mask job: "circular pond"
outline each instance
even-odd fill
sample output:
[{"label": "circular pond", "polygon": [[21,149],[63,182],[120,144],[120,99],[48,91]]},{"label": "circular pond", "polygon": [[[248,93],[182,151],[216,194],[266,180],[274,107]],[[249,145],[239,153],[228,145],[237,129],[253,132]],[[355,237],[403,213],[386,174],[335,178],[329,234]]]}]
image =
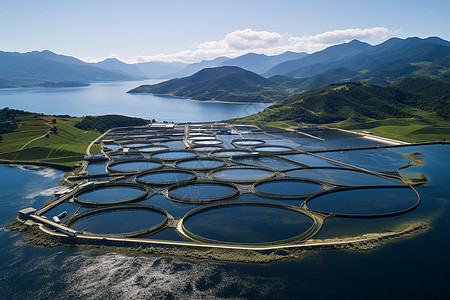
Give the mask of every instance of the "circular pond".
[{"label": "circular pond", "polygon": [[164,142],[172,140],[169,138],[171,137],[163,136],[153,136],[155,137],[151,137],[147,138],[147,140],[153,143],[160,142]]},{"label": "circular pond", "polygon": [[234,139],[233,141],[232,139],[232,144],[239,147],[250,147],[259,146],[265,144],[265,142],[264,140],[254,139]]},{"label": "circular pond", "polygon": [[239,190],[233,185],[224,183],[220,183],[205,181],[197,181],[197,182],[171,186],[168,190],[168,196],[172,199],[176,201],[190,203],[208,203],[214,201],[227,200],[235,197],[239,195]]},{"label": "circular pond", "polygon": [[148,142],[149,141],[134,141],[136,142],[132,142],[120,143],[120,144],[122,148],[135,148],[144,147],[152,143]]},{"label": "circular pond", "polygon": [[142,154],[138,152],[127,152],[126,154],[122,152],[115,152],[117,153],[113,153],[109,154],[109,157],[114,160],[118,160],[133,159],[137,159],[142,158]]},{"label": "circular pond", "polygon": [[291,147],[278,145],[260,145],[262,146],[258,146],[254,147],[254,150],[260,152],[273,153],[286,152],[294,150]]},{"label": "circular pond", "polygon": [[191,148],[192,149],[198,152],[210,152],[220,150],[224,149],[222,148],[224,147],[220,145],[204,146],[203,146],[198,145]]},{"label": "circular pond", "polygon": [[283,199],[294,199],[305,198],[311,195],[319,192],[323,190],[324,186],[317,182],[306,180],[291,178],[278,178],[276,179],[271,179],[258,182],[254,186],[255,193],[260,196],[276,198]]},{"label": "circular pond", "polygon": [[129,173],[138,172],[146,170],[152,170],[162,168],[163,164],[160,161],[147,159],[138,159],[134,160],[125,160],[111,163],[107,166],[107,170],[112,173]]},{"label": "circular pond", "polygon": [[197,171],[207,171],[225,166],[225,162],[219,159],[211,158],[190,158],[188,159],[183,159],[176,162],[176,166],[179,168]]},{"label": "circular pond", "polygon": [[169,146],[165,145],[150,145],[152,146],[148,146],[137,149],[137,151],[145,153],[149,153],[166,150],[169,149]]},{"label": "circular pond", "polygon": [[208,146],[213,145],[219,145],[223,143],[223,141],[215,139],[210,139],[204,140],[206,139],[202,139],[200,140],[196,140],[192,141],[192,144],[197,145],[204,145]]},{"label": "circular pond", "polygon": [[420,204],[420,197],[414,188],[406,187],[391,187],[387,186],[378,188],[368,187],[348,188],[326,192],[310,197],[305,201],[305,205],[311,210],[328,214],[333,214],[337,216],[348,217],[379,217],[397,215],[413,210]]},{"label": "circular pond", "polygon": [[196,140],[213,140],[217,139],[213,136],[209,135],[205,135],[201,133],[191,133],[193,134],[189,134],[188,141],[191,142],[195,141]]},{"label": "circular pond", "polygon": [[403,184],[402,181],[385,177],[379,176],[369,173],[352,169],[336,168],[303,168],[301,169],[295,169],[284,172],[285,175],[291,177],[297,177],[311,179],[320,181],[336,185],[345,186],[390,185],[399,185]]},{"label": "circular pond", "polygon": [[196,176],[195,172],[183,170],[160,170],[156,171],[153,171],[137,176],[136,181],[140,183],[151,185],[160,186],[164,185],[181,184],[190,181],[195,180]]},{"label": "circular pond", "polygon": [[268,245],[283,244],[291,242],[298,242],[311,236],[315,231],[317,224],[314,218],[310,213],[296,207],[263,202],[236,202],[224,204],[214,204],[200,207],[191,211],[182,218],[182,225],[183,233],[191,240],[207,243],[224,244],[247,245]]},{"label": "circular pond", "polygon": [[93,207],[98,206],[114,205],[135,202],[144,199],[148,193],[146,189],[140,185],[133,183],[107,183],[81,190],[74,195],[74,201],[83,206]]},{"label": "circular pond", "polygon": [[137,237],[152,234],[164,228],[167,222],[167,212],[162,209],[156,207],[144,205],[135,205],[131,206],[125,206],[97,209],[84,212],[74,218],[69,222],[68,226],[74,230],[83,231],[91,235],[96,235],[118,237]]},{"label": "circular pond", "polygon": [[250,153],[250,151],[242,150],[224,149],[220,150],[213,151],[210,155],[214,157],[218,157],[229,158],[229,157],[241,155],[245,155]]},{"label": "circular pond", "polygon": [[171,160],[176,160],[195,157],[198,155],[194,152],[185,150],[179,150],[175,151],[167,151],[155,153],[154,152],[151,156],[158,159],[166,160],[170,161]]},{"label": "circular pond", "polygon": [[211,172],[211,177],[215,180],[237,183],[252,183],[258,180],[266,179],[271,178],[275,176],[274,172],[270,170],[262,168],[258,168],[241,166],[231,167],[218,169]]}]

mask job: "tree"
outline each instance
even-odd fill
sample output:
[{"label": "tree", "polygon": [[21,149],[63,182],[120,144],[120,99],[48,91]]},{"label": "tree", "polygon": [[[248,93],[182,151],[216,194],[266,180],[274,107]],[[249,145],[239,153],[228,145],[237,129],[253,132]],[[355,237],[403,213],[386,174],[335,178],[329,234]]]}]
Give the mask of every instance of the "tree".
[{"label": "tree", "polygon": [[54,125],[51,129],[51,131],[55,134],[57,134],[57,127],[55,126]]},{"label": "tree", "polygon": [[52,124],[55,124],[57,120],[56,119],[52,119]]}]

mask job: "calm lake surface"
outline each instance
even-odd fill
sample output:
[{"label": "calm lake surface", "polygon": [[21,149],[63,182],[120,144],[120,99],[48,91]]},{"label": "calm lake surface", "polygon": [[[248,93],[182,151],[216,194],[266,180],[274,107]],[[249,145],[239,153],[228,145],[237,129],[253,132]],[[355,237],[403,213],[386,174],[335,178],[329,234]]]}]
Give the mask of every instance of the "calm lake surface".
[{"label": "calm lake surface", "polygon": [[268,104],[236,104],[212,102],[204,102],[168,96],[138,95],[127,94],[126,92],[133,88],[143,84],[151,84],[159,82],[158,80],[148,80],[146,81],[92,83],[89,87],[66,88],[26,88],[0,89],[0,108],[7,107],[28,111],[56,115],[68,114],[73,116],[118,114],[162,121],[184,122],[215,121],[241,117],[255,113],[265,108]]},{"label": "calm lake surface", "polygon": [[[422,199],[420,206],[412,212],[392,219],[388,218],[358,221],[339,218],[327,220],[327,231],[320,232],[317,238],[328,238],[345,229],[350,235],[361,230],[374,231],[400,219],[409,221],[426,220],[431,224],[429,231],[408,238],[404,238],[369,251],[350,252],[337,250],[319,251],[299,259],[293,259],[266,264],[252,264],[185,260],[166,257],[129,257],[114,253],[107,253],[73,247],[42,248],[23,243],[24,233],[12,232],[4,229],[21,208],[39,207],[59,189],[56,183],[62,179],[63,173],[52,169],[0,165],[0,299],[172,299],[226,298],[241,299],[297,299],[309,297],[313,299],[418,299],[440,298],[448,292],[450,261],[450,213],[449,209],[450,191],[450,147],[441,145],[395,148],[396,152],[406,153],[421,152],[425,165],[405,169],[402,173],[425,173],[429,180],[425,185],[416,188]],[[100,83],[84,88],[62,89],[16,89],[0,90],[0,106],[50,114],[97,115],[112,113],[171,121],[205,121],[225,119],[253,113],[265,107],[215,103],[205,103],[173,98],[124,94],[127,90],[142,83]],[[169,202],[156,195],[151,198],[151,203],[172,211],[177,218],[192,209],[193,205]],[[351,157],[352,163],[363,166],[371,159],[377,160],[376,152],[362,151]],[[276,167],[282,170],[292,168],[283,161],[246,160],[253,165]],[[337,137],[329,146],[348,147],[359,141]],[[387,161],[375,167],[397,167],[396,162]],[[330,156],[344,160],[348,158],[335,151]],[[169,232],[161,238],[177,238]],[[104,164],[95,167],[104,173]],[[310,148],[315,148],[315,142],[311,140]],[[299,156],[294,159],[305,160]]]}]

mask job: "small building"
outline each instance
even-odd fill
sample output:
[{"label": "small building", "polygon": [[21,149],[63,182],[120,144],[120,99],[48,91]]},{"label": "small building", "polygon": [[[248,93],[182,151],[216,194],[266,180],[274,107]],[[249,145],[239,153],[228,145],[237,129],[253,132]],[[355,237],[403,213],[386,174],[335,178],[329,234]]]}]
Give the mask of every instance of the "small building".
[{"label": "small building", "polygon": [[27,220],[31,214],[37,211],[35,208],[31,207],[27,208],[24,209],[20,210],[19,211],[19,218],[23,220]]}]

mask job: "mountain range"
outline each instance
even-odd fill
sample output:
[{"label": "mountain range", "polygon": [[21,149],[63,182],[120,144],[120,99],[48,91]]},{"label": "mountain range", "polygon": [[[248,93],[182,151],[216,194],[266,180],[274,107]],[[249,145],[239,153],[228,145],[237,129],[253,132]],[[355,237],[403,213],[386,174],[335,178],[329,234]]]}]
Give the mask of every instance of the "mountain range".
[{"label": "mountain range", "polygon": [[[425,39],[415,38],[402,39],[394,38],[376,46],[354,40],[348,43],[333,46],[312,54],[295,54],[303,58],[283,62],[273,66],[265,75],[276,74],[266,78],[237,66],[231,67],[218,67],[204,69],[190,76],[174,79],[154,85],[146,85],[135,88],[129,93],[141,93],[168,94],[200,100],[207,100],[241,102],[277,102],[287,95],[293,95],[333,83],[353,81],[357,82],[381,85],[389,85],[405,78],[413,77],[435,79],[445,81],[450,81],[450,42],[433,37]],[[263,61],[274,61],[277,57],[257,56],[248,54],[232,60],[236,63]],[[220,63],[227,64],[230,60]]]},{"label": "mountain range", "polygon": [[[407,77],[418,77],[450,81],[450,42],[437,37],[421,38],[413,37],[408,39],[393,38],[374,46],[357,40],[332,46],[312,54],[289,52],[271,56],[260,54],[250,53],[234,58],[220,57],[191,64],[176,62],[163,62],[157,61],[128,64],[112,57],[97,63],[88,63],[70,56],[59,55],[47,50],[24,53],[10,52],[0,52],[0,87],[53,86],[81,86],[97,81],[140,80],[150,78],[179,78],[180,86],[175,87],[173,80],[159,91],[171,94],[181,93],[190,97],[201,96],[200,100],[215,99],[228,99],[223,101],[243,101],[236,98],[241,97],[249,91],[252,95],[260,94],[260,101],[278,101],[280,96],[296,94],[332,83],[351,81],[381,85],[388,85]],[[196,86],[201,82],[194,79],[200,76],[189,79],[184,79],[206,68],[218,68],[212,80],[208,82],[208,93],[203,92]],[[261,85],[259,79],[252,83],[257,77],[234,70],[233,76],[225,66],[238,67],[265,77],[268,81]],[[247,84],[235,84],[243,75]],[[224,72],[223,76],[218,76],[219,72]],[[168,85],[175,89],[167,89]],[[260,90],[256,92],[258,85]]]}]

